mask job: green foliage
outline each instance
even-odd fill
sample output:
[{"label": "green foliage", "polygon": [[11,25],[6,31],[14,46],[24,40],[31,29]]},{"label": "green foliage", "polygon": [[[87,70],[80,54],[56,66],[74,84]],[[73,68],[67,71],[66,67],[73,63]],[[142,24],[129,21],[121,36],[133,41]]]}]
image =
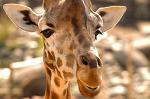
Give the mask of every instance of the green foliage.
[{"label": "green foliage", "polygon": [[3,48],[5,48],[5,42],[8,37],[10,33],[14,31],[12,23],[10,22],[6,16],[2,16],[4,17],[0,17],[0,51],[1,49],[0,58],[0,67],[1,67],[9,66],[10,60],[5,58],[8,56],[7,50],[8,52],[8,50]]},{"label": "green foliage", "polygon": [[36,54],[36,56],[41,56],[42,54],[43,42],[42,37],[39,37],[38,40],[37,38],[38,46],[35,52]]},{"label": "green foliage", "polygon": [[[1,18],[0,21],[0,45],[4,45],[5,41],[9,34],[10,33],[14,31],[12,23],[7,19],[9,18]],[[5,16],[4,15],[4,17],[5,17]]]},{"label": "green foliage", "polygon": [[[32,49],[28,48],[27,44],[28,43],[23,40],[26,40],[26,37],[20,37],[22,31],[16,30],[15,26],[12,23],[7,17],[4,16],[0,18],[0,68],[8,67],[10,63],[19,61],[23,61],[25,57],[28,52],[28,51],[32,51],[33,52],[32,57],[37,57],[42,55],[42,51],[43,45],[42,37],[38,37],[35,39],[34,40],[36,41],[38,46],[37,47]],[[27,39],[29,39],[28,37]],[[19,41],[20,40],[22,41]]]}]

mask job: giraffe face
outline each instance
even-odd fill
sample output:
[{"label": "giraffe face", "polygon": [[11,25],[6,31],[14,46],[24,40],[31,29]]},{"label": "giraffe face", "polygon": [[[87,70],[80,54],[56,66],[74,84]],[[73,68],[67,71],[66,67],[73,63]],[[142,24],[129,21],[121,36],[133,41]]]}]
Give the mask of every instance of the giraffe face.
[{"label": "giraffe face", "polygon": [[[72,73],[75,72],[74,76],[76,76],[80,91],[83,95],[89,97],[93,97],[98,94],[101,88],[102,80],[102,63],[99,55],[94,44],[94,42],[97,38],[98,35],[102,35],[103,32],[105,32],[110,29],[116,25],[123,15],[126,9],[125,7],[119,6],[108,7],[104,8],[99,8],[95,13],[91,8],[88,0],[45,0],[44,7],[46,12],[42,15],[38,15],[33,12],[30,8],[22,5],[14,4],[8,4],[4,5],[4,8],[7,14],[17,26],[27,31],[33,32],[37,31],[40,35],[41,34],[44,40],[45,48],[48,50],[52,49],[57,50],[57,53],[55,53],[55,56],[62,56],[63,59],[60,60],[60,59],[56,57],[58,61],[54,63],[58,63],[65,64],[61,61],[70,61],[75,64],[67,63],[69,64],[71,68],[75,68],[77,69],[72,69]],[[67,55],[70,58],[66,58]],[[55,60],[52,61],[56,61],[56,58]]]},{"label": "giraffe face", "polygon": [[103,22],[102,17],[98,14],[94,12],[91,11],[85,7],[82,13],[76,14],[81,16],[76,16],[72,22],[73,34],[75,34],[75,40],[77,45],[75,49],[73,50],[76,60],[77,67],[76,76],[80,92],[85,96],[88,97],[93,97],[99,93],[101,88],[102,80],[102,74],[101,76],[102,68],[102,63],[99,56],[98,52],[94,44],[94,42],[96,39],[98,34],[101,35],[102,35],[101,27],[103,26]]}]

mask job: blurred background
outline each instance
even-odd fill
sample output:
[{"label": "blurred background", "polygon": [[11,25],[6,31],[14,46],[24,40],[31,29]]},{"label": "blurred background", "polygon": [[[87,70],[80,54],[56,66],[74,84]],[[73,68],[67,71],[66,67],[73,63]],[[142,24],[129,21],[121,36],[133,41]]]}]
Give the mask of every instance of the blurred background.
[{"label": "blurred background", "polygon": [[[115,5],[124,5],[128,8],[126,13],[122,19],[116,27],[108,32],[108,37],[102,40],[96,44],[103,61],[104,66],[103,73],[103,87],[100,94],[93,99],[150,99],[150,0],[92,0],[93,6],[95,10],[99,7],[103,7]],[[44,92],[45,88],[45,76],[43,68],[42,59],[42,39],[35,33],[29,33],[16,28],[8,18],[2,9],[2,5],[6,3],[17,3],[24,4],[29,6],[38,13],[40,13],[44,10],[41,8],[42,0],[0,0],[0,99],[43,99]],[[79,94],[77,86],[74,83],[72,86],[72,90],[75,99],[85,99]]]}]

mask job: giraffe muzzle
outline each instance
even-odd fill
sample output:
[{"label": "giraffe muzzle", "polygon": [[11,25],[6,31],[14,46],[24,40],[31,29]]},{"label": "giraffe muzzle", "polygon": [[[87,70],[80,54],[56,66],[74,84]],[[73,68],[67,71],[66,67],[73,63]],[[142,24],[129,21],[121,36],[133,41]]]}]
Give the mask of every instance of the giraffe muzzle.
[{"label": "giraffe muzzle", "polygon": [[95,96],[100,92],[102,83],[102,78],[101,69],[94,68],[90,68],[85,66],[84,68],[79,68],[77,72],[77,80],[80,92],[81,92],[81,94],[87,97],[93,97]]},{"label": "giraffe muzzle", "polygon": [[80,92],[81,92],[81,94],[87,97],[93,97],[97,95],[100,91],[102,82],[102,63],[99,57],[90,51],[86,52],[88,53],[83,53],[79,55],[77,67],[77,80]]}]

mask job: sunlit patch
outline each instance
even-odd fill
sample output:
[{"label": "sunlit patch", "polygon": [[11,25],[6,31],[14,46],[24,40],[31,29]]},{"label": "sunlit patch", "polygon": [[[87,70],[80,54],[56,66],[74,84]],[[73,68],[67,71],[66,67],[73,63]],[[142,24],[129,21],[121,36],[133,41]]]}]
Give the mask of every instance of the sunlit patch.
[{"label": "sunlit patch", "polygon": [[126,90],[123,86],[119,85],[117,86],[112,88],[110,91],[111,94],[117,94],[115,93],[119,94],[126,93]]},{"label": "sunlit patch", "polygon": [[115,51],[121,51],[119,50],[123,49],[123,45],[121,43],[117,42],[117,43],[112,44],[112,49]]},{"label": "sunlit patch", "polygon": [[59,0],[59,5],[62,5],[65,1],[66,0],[61,0],[60,2]]},{"label": "sunlit patch", "polygon": [[0,72],[0,80],[3,79],[8,79],[10,76],[10,70],[8,69],[1,69]]},{"label": "sunlit patch", "polygon": [[13,68],[22,68],[34,66],[38,66],[37,65],[42,63],[43,61],[42,62],[43,58],[41,57],[37,58],[35,58],[26,60],[22,62],[20,62],[12,63],[11,66]]}]

